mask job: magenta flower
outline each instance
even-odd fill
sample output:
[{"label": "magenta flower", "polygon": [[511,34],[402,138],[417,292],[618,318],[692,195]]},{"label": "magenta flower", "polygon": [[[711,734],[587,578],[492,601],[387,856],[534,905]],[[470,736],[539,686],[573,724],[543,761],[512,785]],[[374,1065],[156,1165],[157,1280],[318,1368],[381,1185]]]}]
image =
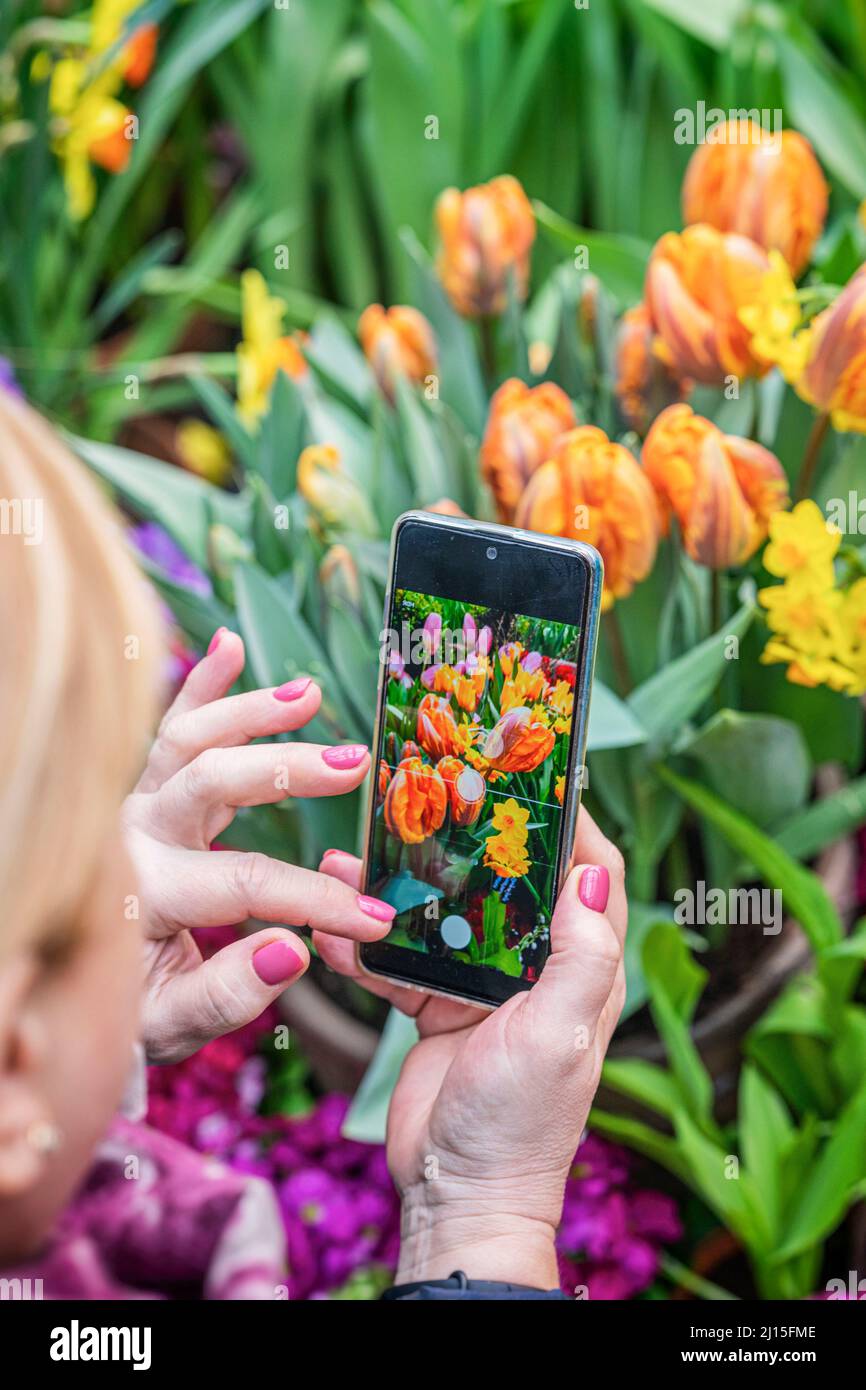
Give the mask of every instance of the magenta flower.
[{"label": "magenta flower", "polygon": [[423,625],[423,637],[425,651],[431,656],[438,648],[441,640],[442,620],[441,615],[434,610],[429,613]]}]

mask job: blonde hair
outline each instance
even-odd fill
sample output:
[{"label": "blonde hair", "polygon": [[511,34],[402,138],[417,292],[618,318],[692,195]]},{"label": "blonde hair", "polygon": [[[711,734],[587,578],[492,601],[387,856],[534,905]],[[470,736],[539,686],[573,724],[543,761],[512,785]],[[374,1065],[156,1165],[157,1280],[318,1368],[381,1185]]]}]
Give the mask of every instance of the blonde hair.
[{"label": "blonde hair", "polygon": [[0,958],[13,946],[38,940],[40,933],[72,927],[118,820],[118,808],[140,765],[156,711],[163,645],[158,609],[127,548],[116,515],[95,483],[48,425],[31,408],[0,390]]}]

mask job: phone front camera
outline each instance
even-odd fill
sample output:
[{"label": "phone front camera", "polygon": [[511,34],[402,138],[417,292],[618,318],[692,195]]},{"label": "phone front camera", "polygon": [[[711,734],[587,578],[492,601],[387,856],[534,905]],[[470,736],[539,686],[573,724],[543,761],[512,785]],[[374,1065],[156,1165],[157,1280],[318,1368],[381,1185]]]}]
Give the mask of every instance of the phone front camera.
[{"label": "phone front camera", "polygon": [[496,547],[491,546],[486,549],[486,555],[489,560],[496,560],[498,552]]}]

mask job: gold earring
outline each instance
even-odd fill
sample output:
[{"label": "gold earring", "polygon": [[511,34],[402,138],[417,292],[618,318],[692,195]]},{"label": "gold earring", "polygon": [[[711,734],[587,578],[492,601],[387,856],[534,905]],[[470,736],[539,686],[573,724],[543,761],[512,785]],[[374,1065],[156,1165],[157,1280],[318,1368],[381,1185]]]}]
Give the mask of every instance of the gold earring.
[{"label": "gold earring", "polygon": [[57,1151],[61,1142],[61,1133],[58,1126],[48,1120],[41,1120],[29,1125],[26,1136],[27,1142],[39,1155],[48,1156]]}]

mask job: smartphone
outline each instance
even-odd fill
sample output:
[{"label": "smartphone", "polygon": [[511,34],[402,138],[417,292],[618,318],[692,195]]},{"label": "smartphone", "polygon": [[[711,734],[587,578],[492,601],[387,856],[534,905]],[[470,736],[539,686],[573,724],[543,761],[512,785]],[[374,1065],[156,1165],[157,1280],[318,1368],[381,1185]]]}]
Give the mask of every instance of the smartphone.
[{"label": "smartphone", "polygon": [[364,890],[397,909],[387,937],[358,947],[362,970],[412,987],[493,1008],[537,982],[549,953],[551,913],[568,869],[580,797],[603,575],[601,555],[589,544],[423,512],[401,515],[394,527],[382,639],[373,773],[365,845]]}]

